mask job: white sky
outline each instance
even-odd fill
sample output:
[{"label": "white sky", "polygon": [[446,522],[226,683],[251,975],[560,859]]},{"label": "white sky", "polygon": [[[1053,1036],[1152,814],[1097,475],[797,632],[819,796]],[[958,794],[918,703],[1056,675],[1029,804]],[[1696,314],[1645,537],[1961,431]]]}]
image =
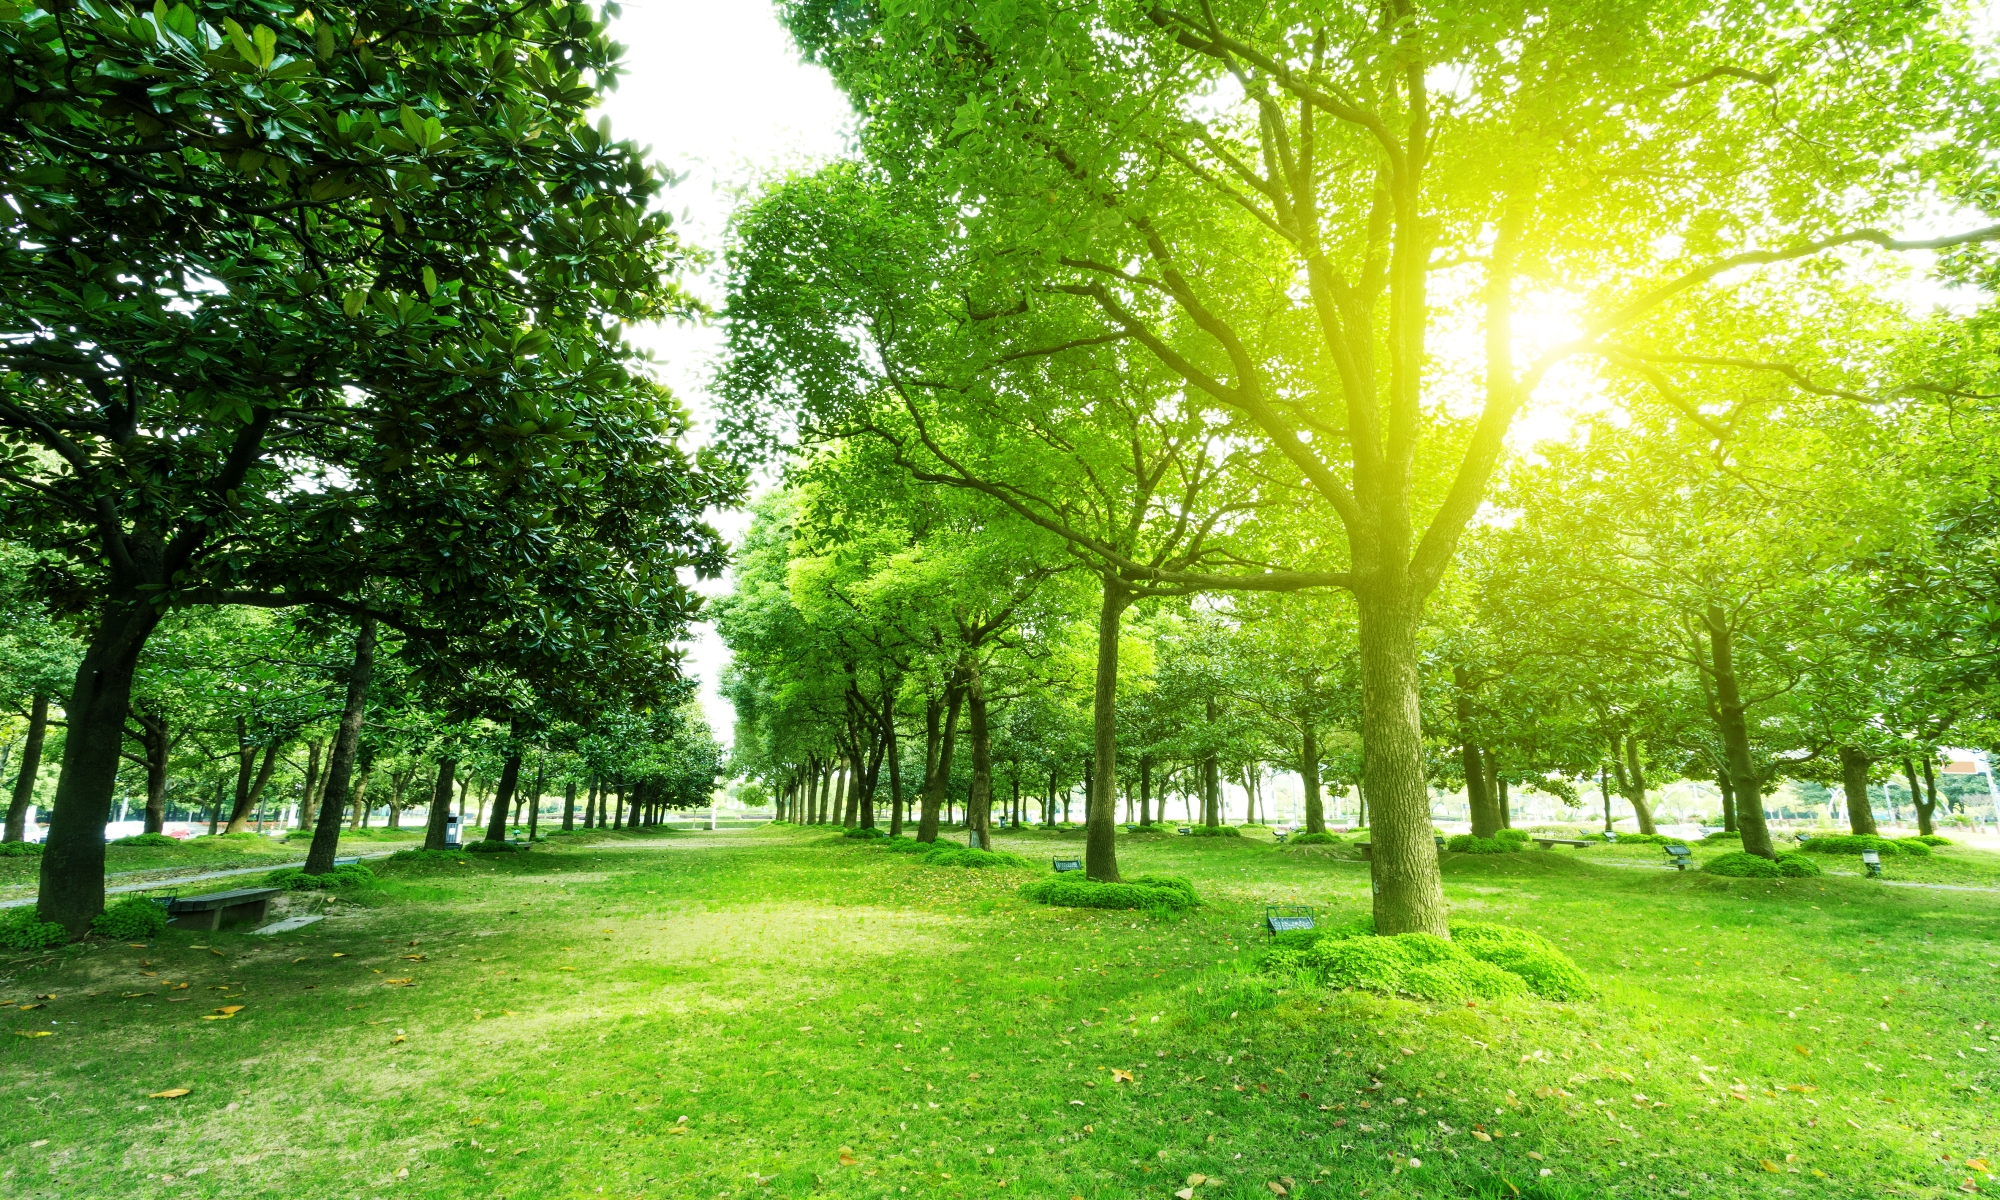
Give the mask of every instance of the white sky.
[{"label": "white sky", "polygon": [[[712,264],[684,280],[697,295],[718,306],[723,298],[720,257],[727,220],[739,190],[770,173],[840,155],[848,146],[849,106],[822,71],[802,64],[767,0],[625,0],[622,17],[613,24],[613,37],[627,46],[627,73],[602,110],[611,117],[614,135],[651,147],[655,161],[687,176],[666,201],[685,240],[712,255]],[[708,384],[719,352],[719,330],[707,325],[654,327],[641,330],[634,339],[656,352],[660,376],[693,411],[705,435],[711,408]],[[733,710],[713,689],[728,654],[710,627],[703,625],[689,652],[689,668],[701,678],[703,704],[715,734],[727,744],[733,734]],[[712,514],[717,527],[734,541],[748,521],[737,511]],[[711,596],[728,591],[726,580],[702,587]]]}]

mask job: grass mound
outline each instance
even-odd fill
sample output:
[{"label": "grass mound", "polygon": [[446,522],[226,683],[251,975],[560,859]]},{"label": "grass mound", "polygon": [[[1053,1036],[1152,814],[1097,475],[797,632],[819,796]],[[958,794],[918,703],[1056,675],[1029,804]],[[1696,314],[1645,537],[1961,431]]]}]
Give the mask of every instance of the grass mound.
[{"label": "grass mound", "polygon": [[936,847],[936,843],[923,843],[908,835],[893,837],[886,837],[877,843],[881,849],[896,853],[927,853]]},{"label": "grass mound", "polygon": [[1469,922],[1452,926],[1453,943],[1476,958],[1521,978],[1530,990],[1545,998],[1563,1000],[1586,998],[1595,994],[1596,988],[1570,958],[1546,939],[1531,931],[1486,923]]},{"label": "grass mound", "polygon": [[320,890],[327,891],[349,890],[368,886],[375,878],[374,873],[364,863],[350,863],[336,866],[324,874],[308,874],[298,868],[286,868],[275,871],[266,877],[265,885],[288,891]]},{"label": "grass mound", "polygon": [[1188,836],[1199,837],[1241,837],[1241,831],[1236,827],[1225,825],[1221,825],[1213,827],[1198,824],[1189,827]]},{"label": "grass mound", "polygon": [[1570,1000],[1594,996],[1596,989],[1571,959],[1547,940],[1528,930],[1480,923],[1453,925],[1451,941],[1423,933],[1378,937],[1365,925],[1278,936],[1262,964],[1266,972],[1302,973],[1329,987],[1415,996],[1430,1000],[1496,999],[1531,992],[1549,999]]},{"label": "grass mound", "polygon": [[1728,877],[1747,878],[1809,877],[1824,874],[1819,865],[1804,854],[1793,852],[1780,853],[1775,859],[1766,859],[1741,850],[1719,856],[1705,864],[1701,869],[1709,873]]},{"label": "grass mound", "polygon": [[890,835],[884,830],[876,827],[846,829],[842,835],[845,839],[861,840],[878,840],[885,839]]},{"label": "grass mound", "polygon": [[60,924],[40,920],[33,905],[0,910],[0,948],[18,951],[40,950],[64,944],[70,940],[69,932]]},{"label": "grass mound", "polygon": [[920,860],[923,865],[934,866],[981,868],[997,867],[1031,867],[1031,863],[1020,855],[1002,851],[990,851],[947,844],[941,845],[935,844],[924,852]]},{"label": "grass mound", "polygon": [[[1689,839],[1681,837],[1657,834],[1621,833],[1617,835],[1616,845],[1686,845]],[[1601,835],[1597,835],[1603,840]]]},{"label": "grass mound", "polygon": [[1505,842],[1511,842],[1523,847],[1531,841],[1531,836],[1527,831],[1511,828],[1506,828],[1496,831],[1494,839]]},{"label": "grass mound", "polygon": [[43,847],[38,843],[16,842],[0,843],[0,857],[29,857],[41,855]]},{"label": "grass mound", "polygon": [[1870,835],[1849,835],[1815,836],[1803,842],[1801,847],[1809,853],[1826,854],[1859,855],[1868,850],[1874,850],[1881,854],[1901,854],[1917,857],[1929,857],[1932,853],[1931,846],[1918,839],[1891,839]]},{"label": "grass mound", "polygon": [[1905,843],[1916,843],[1931,847],[1955,845],[1950,838],[1934,835],[1919,835],[1899,840]]},{"label": "grass mound", "polygon": [[1494,854],[1515,853],[1522,850],[1525,841],[1495,838],[1483,838],[1470,834],[1460,834],[1449,838],[1446,843],[1447,850],[1455,853]]},{"label": "grass mound", "polygon": [[1287,838],[1285,845],[1322,845],[1341,844],[1341,839],[1328,832],[1322,831],[1312,833],[1296,834]]},{"label": "grass mound", "polygon": [[1704,845],[1727,843],[1741,844],[1741,831],[1720,831],[1707,835],[1699,841]]},{"label": "grass mound", "polygon": [[481,839],[483,840],[468,843],[461,848],[467,852],[484,854],[525,852],[528,848],[524,846],[516,846],[504,840]]},{"label": "grass mound", "polygon": [[412,867],[459,865],[464,862],[458,851],[415,848],[398,851],[390,855],[387,861],[391,866]]},{"label": "grass mound", "polygon": [[1183,878],[1164,876],[1142,876],[1115,883],[1060,877],[1041,879],[1024,886],[1020,893],[1024,898],[1047,905],[1061,907],[1146,910],[1161,909],[1180,911],[1199,906],[1200,902],[1191,883]]},{"label": "grass mound", "polygon": [[135,897],[127,897],[110,905],[92,921],[92,927],[95,932],[107,938],[123,941],[141,940],[155,937],[167,927],[168,914],[163,906],[151,900]]},{"label": "grass mound", "polygon": [[109,844],[117,846],[156,847],[176,847],[182,844],[179,840],[160,833],[142,833],[112,840]]}]

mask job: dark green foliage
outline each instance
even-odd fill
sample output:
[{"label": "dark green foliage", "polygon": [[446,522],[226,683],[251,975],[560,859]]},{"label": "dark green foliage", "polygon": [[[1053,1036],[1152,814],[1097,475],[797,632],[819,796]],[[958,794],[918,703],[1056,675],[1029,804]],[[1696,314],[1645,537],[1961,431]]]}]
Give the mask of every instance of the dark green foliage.
[{"label": "dark green foliage", "polygon": [[1783,873],[1776,862],[1744,851],[1738,851],[1724,854],[1704,864],[1701,869],[1706,872],[1722,876],[1742,878],[1779,878]]},{"label": "dark green foliage", "polygon": [[879,840],[888,838],[888,833],[879,827],[857,828],[846,830],[842,836],[849,839],[860,840]]},{"label": "dark green foliage", "polygon": [[1528,831],[1510,828],[1504,828],[1495,833],[1494,840],[1505,842],[1511,842],[1524,847],[1532,839]]},{"label": "dark green foliage", "polygon": [[1797,852],[1785,852],[1777,855],[1775,861],[1781,874],[1788,877],[1812,877],[1822,875],[1823,871],[1817,862],[1805,854]]},{"label": "dark green foliage", "polygon": [[374,874],[365,864],[351,863],[337,866],[324,874],[316,875],[307,874],[297,868],[287,868],[272,872],[265,880],[266,885],[288,891],[319,890],[350,890],[369,886],[375,878]]},{"label": "dark green foliage", "polygon": [[1900,839],[1904,843],[1918,843],[1930,847],[1946,846],[1955,844],[1951,839],[1938,835],[1921,835]]},{"label": "dark green foliage", "polygon": [[1322,831],[1315,833],[1294,834],[1286,839],[1285,845],[1310,845],[1341,844],[1341,839],[1330,833]]},{"label": "dark green foliage", "polygon": [[0,857],[27,857],[36,856],[42,853],[42,847],[40,843],[17,842],[0,843]]},{"label": "dark green foliage", "polygon": [[1917,857],[1929,857],[1932,853],[1930,846],[1918,838],[1890,839],[1877,836],[1847,834],[1814,837],[1801,843],[1802,849],[1811,853],[1825,854],[1858,855],[1869,849],[1884,855],[1902,854]]},{"label": "dark green foliage", "polygon": [[524,846],[516,846],[504,840],[483,839],[465,844],[462,849],[468,852],[485,854],[525,852],[528,848]]},{"label": "dark green foliage", "polygon": [[137,897],[128,897],[113,903],[94,919],[92,926],[95,932],[107,938],[127,941],[153,938],[167,927],[168,915],[164,907],[151,900]]},{"label": "dark green foliage", "polygon": [[884,838],[878,844],[881,849],[897,853],[914,853],[921,854],[930,852],[937,843],[923,843],[910,836],[899,836],[891,838]]},{"label": "dark green foliage", "polygon": [[1446,843],[1447,850],[1456,853],[1487,854],[1499,854],[1519,852],[1523,848],[1524,842],[1494,838],[1480,838],[1470,834],[1460,834],[1449,838]]},{"label": "dark green foliage", "polygon": [[32,905],[0,910],[0,949],[23,951],[44,949],[64,944],[70,940],[70,935],[61,924],[41,921]]},{"label": "dark green foliage", "polygon": [[922,865],[977,868],[998,867],[1030,867],[1032,863],[1018,854],[990,851],[947,844],[934,844],[920,859]]},{"label": "dark green foliage", "polygon": [[1179,911],[1198,906],[1200,902],[1190,882],[1176,877],[1143,876],[1116,883],[1057,876],[1036,881],[1023,887],[1020,894],[1027,899],[1048,905],[1064,907]]},{"label": "dark green foliage", "polygon": [[[1634,844],[1639,845],[1686,845],[1689,839],[1681,837],[1657,834],[1642,834],[1638,833],[1628,834],[1620,832],[1615,844],[1622,845]],[[1601,840],[1603,835],[1597,835]]]},{"label": "dark green foliage", "polygon": [[1241,837],[1241,831],[1235,827],[1226,825],[1211,827],[1203,825],[1195,825],[1190,827],[1188,836],[1199,837]]},{"label": "dark green foliage", "polygon": [[174,847],[182,844],[179,840],[160,833],[142,833],[112,840],[110,844],[118,846],[157,847]]}]

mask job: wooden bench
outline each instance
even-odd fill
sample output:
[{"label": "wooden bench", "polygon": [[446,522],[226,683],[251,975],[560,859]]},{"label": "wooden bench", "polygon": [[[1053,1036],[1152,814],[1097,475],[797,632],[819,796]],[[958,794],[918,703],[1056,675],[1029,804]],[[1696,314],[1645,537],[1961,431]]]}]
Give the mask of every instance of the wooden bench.
[{"label": "wooden bench", "polygon": [[1670,864],[1679,871],[1686,871],[1691,862],[1691,849],[1685,845],[1667,844],[1662,847],[1668,856]]},{"label": "wooden bench", "polygon": [[1267,932],[1273,936],[1280,932],[1312,930],[1315,926],[1316,908],[1309,906],[1283,905],[1267,905],[1265,911],[1265,923]]},{"label": "wooden bench", "polygon": [[194,930],[213,931],[227,925],[263,922],[271,899],[282,893],[277,888],[249,888],[197,896],[177,897],[168,901],[169,926]]},{"label": "wooden bench", "polygon": [[1548,837],[1530,839],[1536,844],[1546,850],[1550,850],[1556,845],[1562,845],[1581,848],[1591,844],[1584,840]]},{"label": "wooden bench", "polygon": [[1071,858],[1053,858],[1052,863],[1054,872],[1059,874],[1080,871],[1084,868],[1080,859]]}]

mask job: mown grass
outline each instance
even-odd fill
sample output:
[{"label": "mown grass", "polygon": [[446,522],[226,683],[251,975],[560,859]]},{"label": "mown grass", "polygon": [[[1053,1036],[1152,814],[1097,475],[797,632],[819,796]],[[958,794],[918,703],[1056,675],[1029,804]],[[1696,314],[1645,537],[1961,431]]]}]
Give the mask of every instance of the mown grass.
[{"label": "mown grass", "polygon": [[1208,904],[1184,917],[1041,908],[1013,894],[1075,839],[1033,832],[1000,838],[1037,870],[940,868],[821,831],[562,839],[561,847],[388,872],[347,914],[278,938],[171,932],[143,948],[97,943],[5,963],[0,1000],[55,994],[41,1009],[0,1009],[0,1192],[10,1196],[841,1197],[1166,1197],[1200,1173],[1200,1197],[1341,1196],[1924,1196],[1992,1185],[1965,1161],[1994,1156],[1996,931],[1991,897],[1841,879],[1757,881],[1602,866],[1569,852],[1449,857],[1444,868],[1456,916],[1535,927],[1563,945],[1603,989],[1592,1002],[1445,1006],[1322,990],[1254,975],[1264,902],[1313,902],[1338,921],[1366,912],[1365,865],[1241,839],[1132,838],[1120,847],[1128,870],[1189,876]]}]

